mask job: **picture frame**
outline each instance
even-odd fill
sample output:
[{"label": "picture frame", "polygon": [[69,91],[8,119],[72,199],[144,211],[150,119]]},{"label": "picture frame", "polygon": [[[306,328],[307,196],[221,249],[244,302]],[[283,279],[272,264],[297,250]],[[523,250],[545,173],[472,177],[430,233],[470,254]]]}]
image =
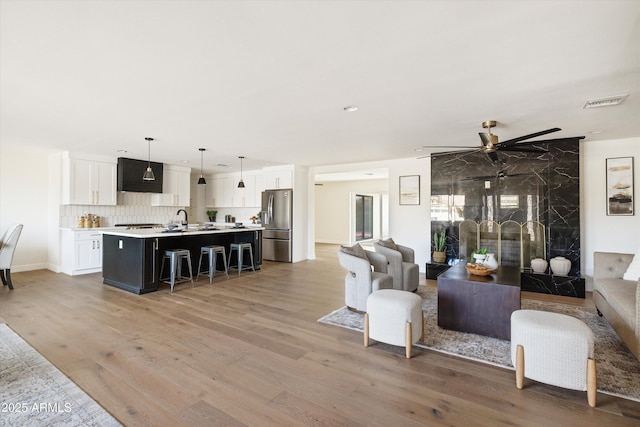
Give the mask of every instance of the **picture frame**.
[{"label": "picture frame", "polygon": [[607,215],[634,215],[634,157],[619,157],[615,158],[606,158],[606,197]]},{"label": "picture frame", "polygon": [[407,176],[399,176],[399,205],[420,205],[420,175],[411,175]]}]

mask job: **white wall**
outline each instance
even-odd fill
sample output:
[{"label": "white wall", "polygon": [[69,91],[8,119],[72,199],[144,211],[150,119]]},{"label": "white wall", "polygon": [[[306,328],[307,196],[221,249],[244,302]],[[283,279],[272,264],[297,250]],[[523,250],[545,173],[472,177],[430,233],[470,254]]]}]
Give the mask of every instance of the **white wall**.
[{"label": "white wall", "polygon": [[315,241],[320,243],[341,244],[346,245],[350,243],[350,224],[348,220],[351,214],[351,195],[356,193],[368,195],[377,194],[386,194],[389,188],[388,180],[366,180],[331,182],[322,183],[322,185],[315,185],[314,191],[315,195]]},{"label": "white wall", "polygon": [[[393,238],[395,242],[413,248],[415,252],[415,261],[419,266],[421,272],[425,272],[427,262],[431,256],[430,246],[431,242],[430,236],[431,232],[430,223],[430,159],[400,159],[387,162],[389,169],[389,236]],[[420,205],[399,205],[399,177],[406,175],[420,175]]]},{"label": "white wall", "polygon": [[[587,278],[587,289],[592,291],[593,263],[593,253],[597,251],[631,253],[636,253],[640,246],[640,204],[638,200],[640,193],[640,137],[636,138],[602,141],[582,141],[580,146],[581,162],[581,241],[582,275]],[[635,216],[607,216],[606,211],[606,182],[605,159],[615,157],[634,157],[634,191]]]},{"label": "white wall", "polygon": [[12,271],[16,272],[37,269],[48,268],[48,262],[49,198],[49,157],[51,151],[19,145],[13,145],[1,144],[0,149],[0,237],[12,223],[23,223],[24,227],[14,255]]}]

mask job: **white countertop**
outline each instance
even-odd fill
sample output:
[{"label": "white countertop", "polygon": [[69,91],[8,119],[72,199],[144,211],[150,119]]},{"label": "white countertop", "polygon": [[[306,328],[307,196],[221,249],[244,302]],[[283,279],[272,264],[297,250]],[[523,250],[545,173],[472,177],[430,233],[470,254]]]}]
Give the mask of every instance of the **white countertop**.
[{"label": "white countertop", "polygon": [[239,228],[232,227],[220,228],[213,230],[205,230],[201,228],[190,228],[187,230],[182,229],[181,231],[168,232],[161,228],[141,229],[128,229],[101,228],[92,229],[105,234],[127,237],[140,238],[150,238],[197,235],[208,234],[217,234],[238,232],[260,230],[264,230],[264,227],[257,225],[249,225]]}]

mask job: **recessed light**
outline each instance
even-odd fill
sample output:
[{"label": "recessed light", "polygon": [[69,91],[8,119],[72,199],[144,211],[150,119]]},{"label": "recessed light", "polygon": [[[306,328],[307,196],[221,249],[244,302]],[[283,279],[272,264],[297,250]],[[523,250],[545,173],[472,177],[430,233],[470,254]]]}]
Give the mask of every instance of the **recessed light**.
[{"label": "recessed light", "polygon": [[122,149],[115,150],[119,153],[127,153],[127,150],[123,149]]},{"label": "recessed light", "polygon": [[215,166],[220,167],[229,167],[228,165],[219,163]]},{"label": "recessed light", "polygon": [[612,96],[601,98],[593,99],[589,100],[584,104],[583,109],[611,106],[617,105],[623,102],[628,95],[629,94],[624,94],[620,95]]},{"label": "recessed light", "polygon": [[188,160],[181,160],[182,163],[190,163],[190,161]]},{"label": "recessed light", "polygon": [[414,149],[414,152],[419,152],[423,151],[423,148],[418,148]]},{"label": "recessed light", "polygon": [[342,109],[345,111],[350,112],[354,112],[359,110],[359,107],[354,105],[352,106],[346,106]]},{"label": "recessed light", "polygon": [[604,132],[603,130],[593,130],[595,131],[590,131],[587,133],[592,134],[600,134]]}]

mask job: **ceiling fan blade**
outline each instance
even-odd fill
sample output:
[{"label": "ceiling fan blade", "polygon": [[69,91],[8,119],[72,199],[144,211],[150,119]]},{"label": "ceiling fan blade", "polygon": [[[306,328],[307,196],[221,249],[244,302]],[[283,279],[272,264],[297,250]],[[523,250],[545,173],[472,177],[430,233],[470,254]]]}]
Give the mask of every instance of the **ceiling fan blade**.
[{"label": "ceiling fan blade", "polygon": [[464,156],[475,153],[479,151],[478,149],[473,149],[468,151],[464,150],[456,151],[440,152],[436,153],[432,153],[428,155],[417,157],[417,159],[429,158],[433,158],[446,155],[453,155],[458,154]]},{"label": "ceiling fan blade", "polygon": [[501,142],[497,144],[501,149],[505,147],[512,146],[522,141],[551,133],[556,132],[562,130],[559,128],[552,128],[546,130],[526,135],[508,140]]},{"label": "ceiling fan blade", "polygon": [[[580,136],[576,137],[570,137],[562,138],[550,139],[542,140],[528,141],[521,143],[521,145],[526,144],[533,144],[548,143],[552,143],[567,142],[572,141],[578,139],[580,140],[585,138],[585,136]],[[501,147],[502,150],[505,147]]]},{"label": "ceiling fan blade", "polygon": [[465,145],[467,146],[446,145],[424,145],[420,147],[423,148],[457,148],[470,149],[474,149],[478,147],[476,146],[471,146]]}]

